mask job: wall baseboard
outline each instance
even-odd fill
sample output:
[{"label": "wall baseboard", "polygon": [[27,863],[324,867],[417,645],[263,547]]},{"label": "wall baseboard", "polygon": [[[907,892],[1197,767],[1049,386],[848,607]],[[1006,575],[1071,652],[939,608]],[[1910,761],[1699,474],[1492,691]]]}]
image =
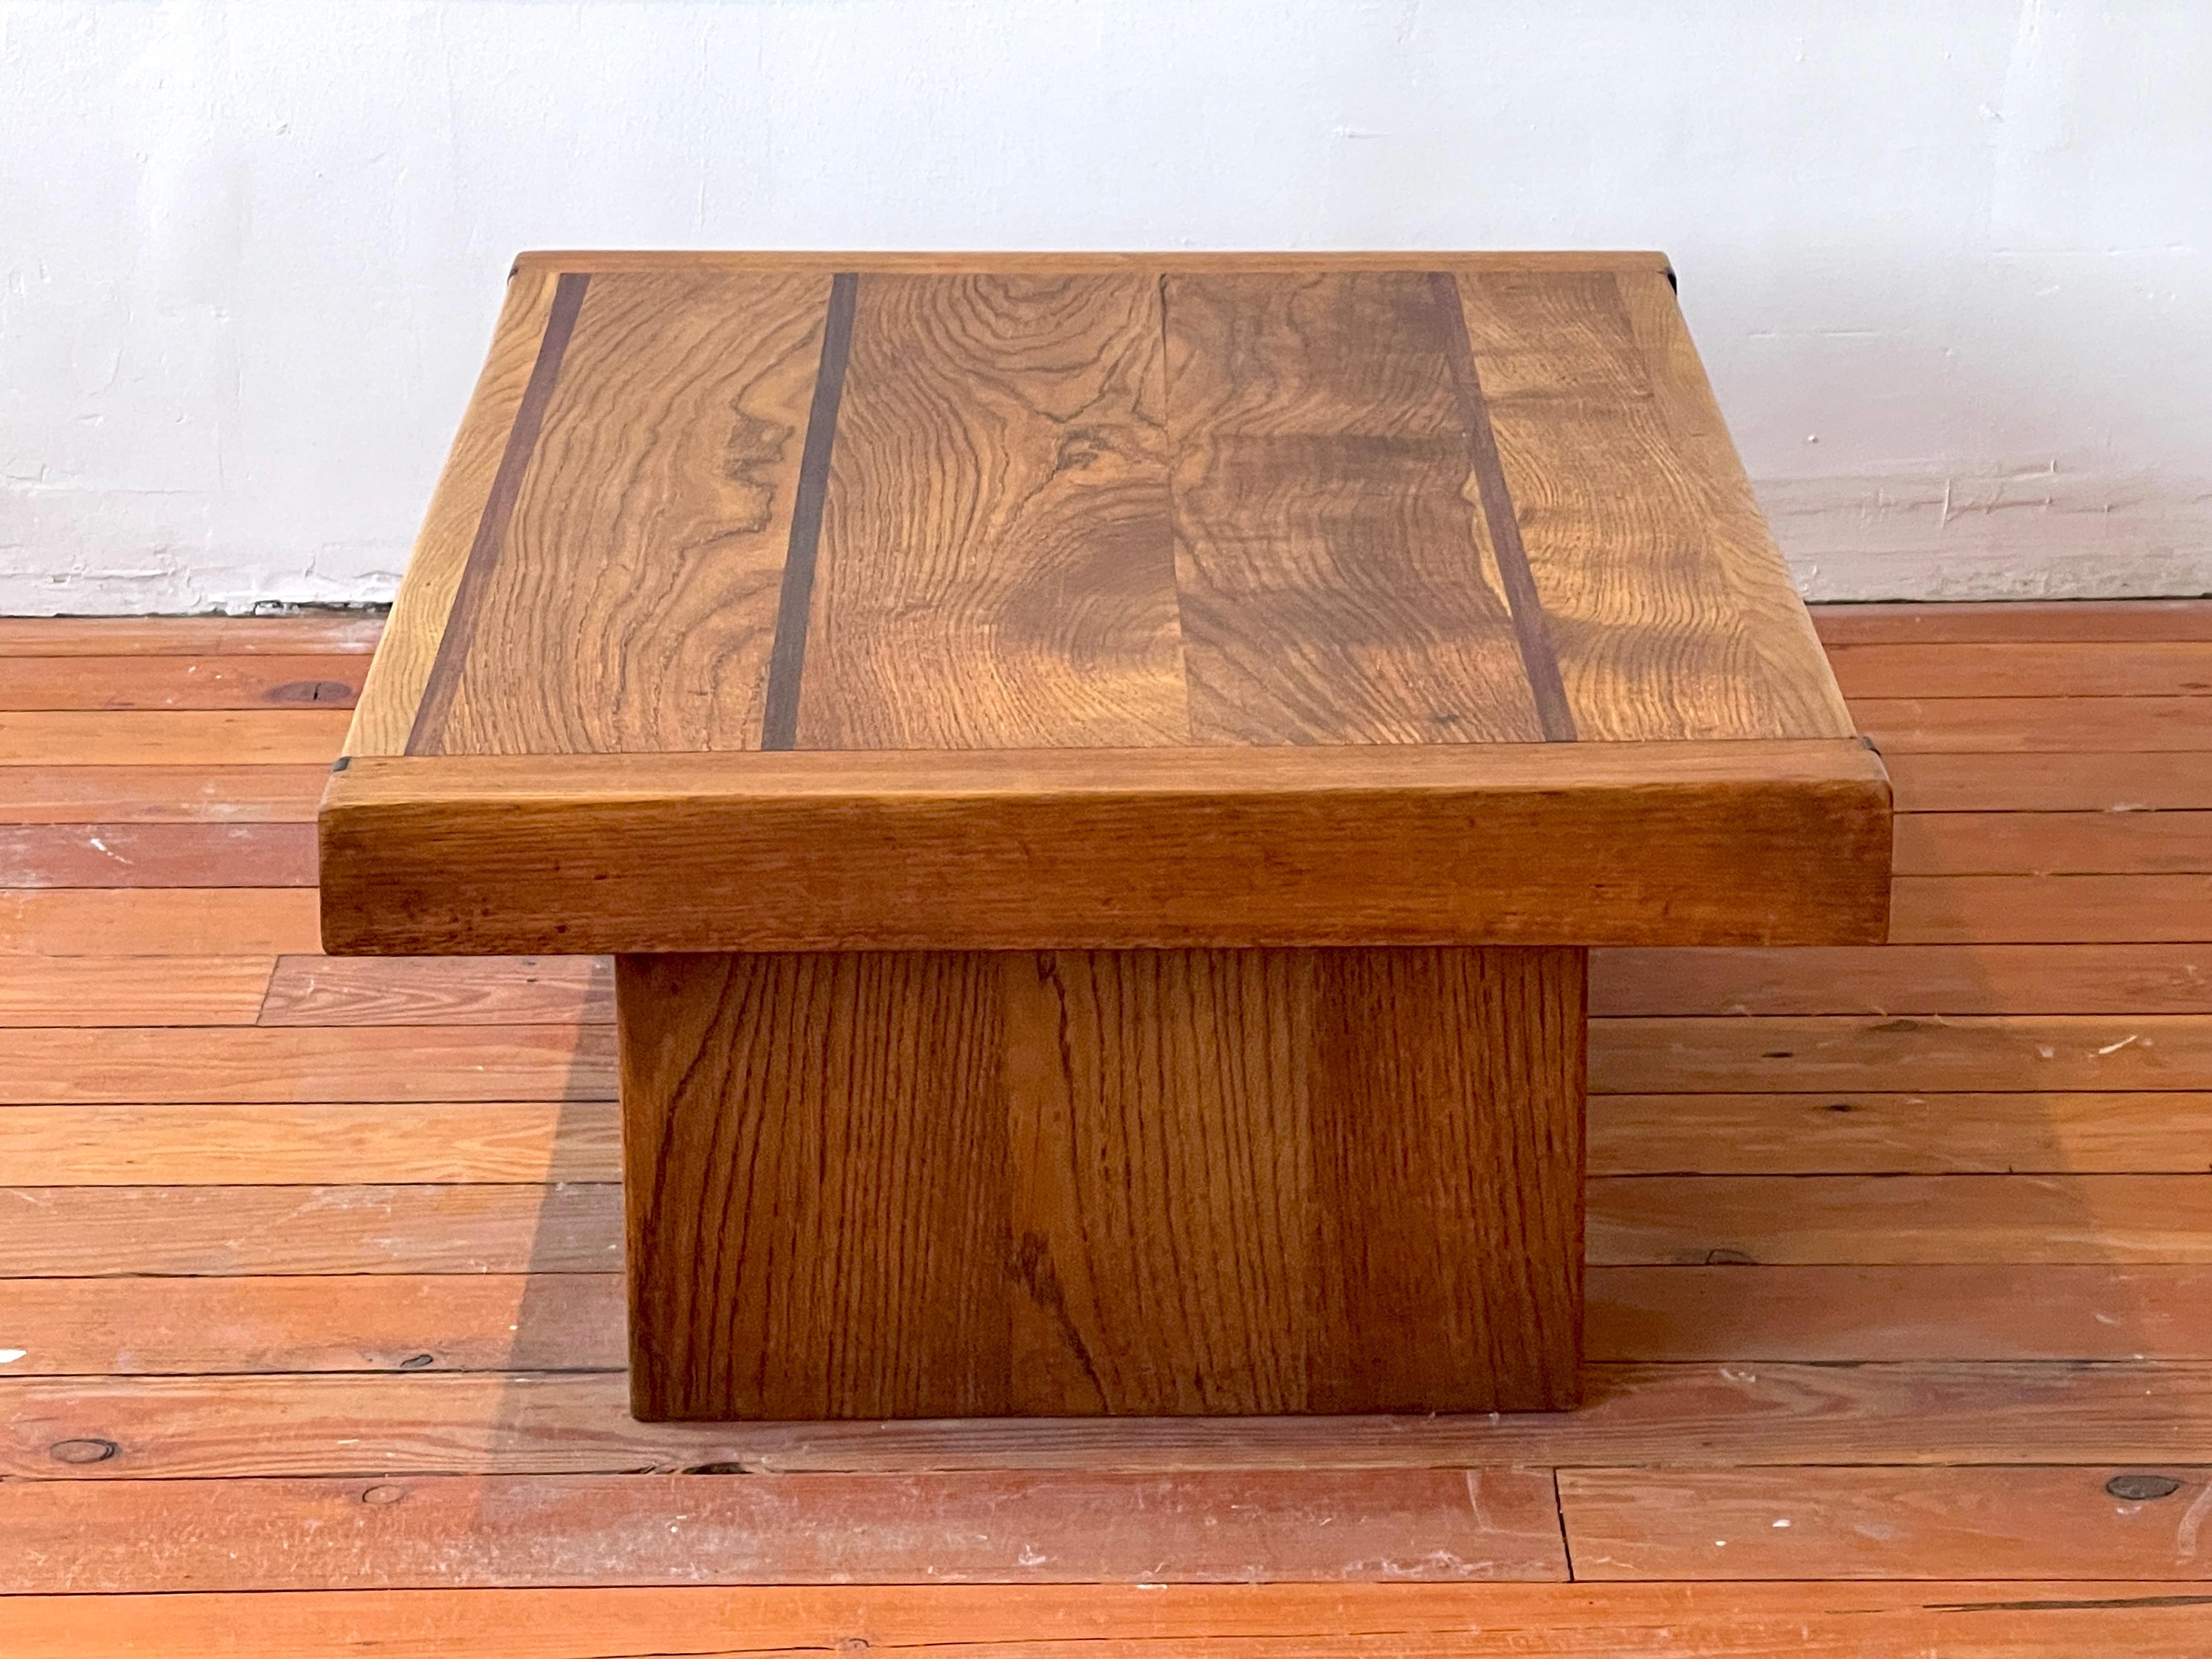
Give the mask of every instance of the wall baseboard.
[{"label": "wall baseboard", "polygon": [[2069,474],[2041,468],[2032,471],[1762,481],[1755,488],[1802,592],[1813,600],[1973,600],[2020,599],[2191,597],[2212,593],[2212,481]]}]

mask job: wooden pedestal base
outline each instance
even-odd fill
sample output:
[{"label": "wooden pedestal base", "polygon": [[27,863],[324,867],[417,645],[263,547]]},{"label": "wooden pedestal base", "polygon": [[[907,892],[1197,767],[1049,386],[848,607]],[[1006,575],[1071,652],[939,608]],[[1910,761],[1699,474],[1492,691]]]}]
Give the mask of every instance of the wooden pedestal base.
[{"label": "wooden pedestal base", "polygon": [[1575,1402],[1582,1304],[1585,953],[1578,950],[1490,948],[634,956],[618,959],[634,1410],[641,1419],[1479,1411],[1561,1408]]}]

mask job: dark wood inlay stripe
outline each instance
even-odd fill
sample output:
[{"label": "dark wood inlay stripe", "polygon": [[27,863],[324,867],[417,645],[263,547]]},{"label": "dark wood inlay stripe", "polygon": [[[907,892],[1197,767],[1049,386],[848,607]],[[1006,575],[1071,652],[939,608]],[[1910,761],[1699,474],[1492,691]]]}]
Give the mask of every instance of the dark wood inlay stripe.
[{"label": "dark wood inlay stripe", "polygon": [[823,510],[848,354],[859,278],[857,273],[840,272],[833,277],[817,376],[799,477],[764,697],[761,747],[765,750],[789,750],[795,745],[805,653]]},{"label": "dark wood inlay stripe", "polygon": [[492,569],[495,566],[507,527],[530,463],[590,279],[587,273],[570,272],[560,275],[533,369],[520,403],[498,469],[485,502],[405,749],[409,755],[422,754],[442,735]]},{"label": "dark wood inlay stripe", "polygon": [[1574,741],[1577,731],[1531,573],[1480,382],[1456,279],[1448,272],[1430,272],[1427,278],[1437,304],[1443,344],[1459,404],[1470,468],[1477,482],[1481,510],[1497,559],[1522,660],[1546,741]]}]

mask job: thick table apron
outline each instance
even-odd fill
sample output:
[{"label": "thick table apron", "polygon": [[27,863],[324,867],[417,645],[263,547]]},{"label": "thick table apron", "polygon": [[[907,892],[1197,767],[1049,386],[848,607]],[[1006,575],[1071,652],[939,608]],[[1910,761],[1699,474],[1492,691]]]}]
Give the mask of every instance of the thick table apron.
[{"label": "thick table apron", "polygon": [[1582,1315],[1586,952],[1579,948],[1427,948],[636,955],[617,958],[634,1411],[644,1419],[1558,1409],[1575,1402]]}]

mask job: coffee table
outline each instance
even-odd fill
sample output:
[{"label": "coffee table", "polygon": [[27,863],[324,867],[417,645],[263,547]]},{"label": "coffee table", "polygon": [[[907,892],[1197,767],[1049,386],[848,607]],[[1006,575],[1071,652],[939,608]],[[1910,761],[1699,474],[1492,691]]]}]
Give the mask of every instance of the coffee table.
[{"label": "coffee table", "polygon": [[539,252],[517,262],[501,317],[320,813],[324,938],[331,951],[616,956],[634,1409],[646,1419],[1454,1411],[1565,1407],[1577,1398],[1587,946],[1878,942],[1887,923],[1890,802],[1755,507],[1656,253],[1056,257]]}]

